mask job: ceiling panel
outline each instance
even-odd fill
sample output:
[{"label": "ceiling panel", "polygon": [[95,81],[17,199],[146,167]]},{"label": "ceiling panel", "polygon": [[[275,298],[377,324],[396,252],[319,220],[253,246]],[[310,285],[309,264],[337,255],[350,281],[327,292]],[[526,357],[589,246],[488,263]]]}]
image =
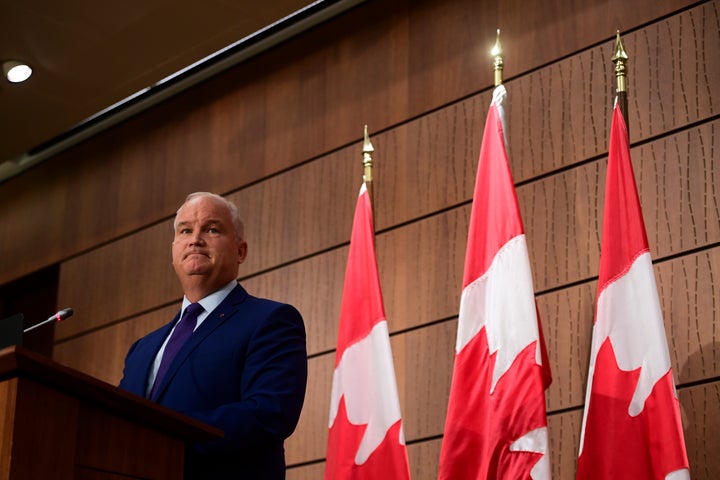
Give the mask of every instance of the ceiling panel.
[{"label": "ceiling panel", "polygon": [[4,21],[0,33],[0,60],[24,60],[33,67],[33,76],[23,84],[12,84],[0,78],[0,183],[7,178],[3,164],[18,163],[26,153],[66,132],[101,111],[232,44],[236,43],[269,25],[300,11],[313,12],[345,9],[360,1],[256,0],[133,0],[113,1],[67,0],[60,2],[52,0],[7,0],[0,2],[0,17]]}]

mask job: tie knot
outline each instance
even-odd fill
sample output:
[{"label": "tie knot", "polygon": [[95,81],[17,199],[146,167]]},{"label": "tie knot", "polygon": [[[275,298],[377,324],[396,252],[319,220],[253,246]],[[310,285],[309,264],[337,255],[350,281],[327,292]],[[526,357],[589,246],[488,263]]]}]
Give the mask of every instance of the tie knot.
[{"label": "tie knot", "polygon": [[192,303],[186,307],[183,317],[183,319],[197,318],[200,313],[204,311],[204,308],[198,303]]}]

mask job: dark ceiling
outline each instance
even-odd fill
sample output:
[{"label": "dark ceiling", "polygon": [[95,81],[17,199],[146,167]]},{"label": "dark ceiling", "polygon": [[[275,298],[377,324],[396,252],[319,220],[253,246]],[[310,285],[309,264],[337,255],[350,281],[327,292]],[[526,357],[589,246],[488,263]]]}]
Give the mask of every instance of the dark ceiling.
[{"label": "dark ceiling", "polygon": [[[33,76],[23,84],[15,84],[0,78],[0,183],[12,177],[68,146],[113,123],[113,119],[141,109],[253,54],[357,4],[362,0],[309,1],[305,0],[171,0],[126,0],[114,2],[81,0],[5,0],[0,3],[0,17],[4,26],[0,31],[0,61],[21,60],[33,67]],[[173,76],[184,69],[184,75]]]}]

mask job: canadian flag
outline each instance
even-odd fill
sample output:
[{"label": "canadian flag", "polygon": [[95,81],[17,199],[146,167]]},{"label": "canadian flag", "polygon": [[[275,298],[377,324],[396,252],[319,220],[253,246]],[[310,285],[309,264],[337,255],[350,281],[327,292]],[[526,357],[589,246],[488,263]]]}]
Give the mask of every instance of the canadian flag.
[{"label": "canadian flag", "polygon": [[343,294],[331,398],[325,479],[349,480],[410,479],[408,459],[402,427],[400,407],[388,330],[384,309],[375,254],[372,209],[368,192],[363,182],[357,203],[352,230]]},{"label": "canadian flag", "polygon": [[504,104],[506,93],[503,85],[495,88],[487,117],[480,154],[470,221],[457,335],[454,369],[440,460],[440,480],[455,480],[500,478],[507,479],[548,479],[550,475],[546,411],[544,391],[551,381],[549,367],[535,302],[529,258],[517,197],[509,167],[504,134]]},{"label": "canadian flag", "polygon": [[613,113],[610,136],[596,314],[593,331],[587,388],[577,474],[577,479],[689,479],[688,463],[678,401],[671,369],[671,364],[644,223],[630,157],[627,129],[620,108],[616,103]]}]

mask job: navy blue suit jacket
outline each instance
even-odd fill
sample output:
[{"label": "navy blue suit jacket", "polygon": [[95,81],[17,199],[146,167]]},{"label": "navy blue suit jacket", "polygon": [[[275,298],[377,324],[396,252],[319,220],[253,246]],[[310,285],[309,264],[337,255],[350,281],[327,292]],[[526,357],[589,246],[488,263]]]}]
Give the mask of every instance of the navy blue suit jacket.
[{"label": "navy blue suit jacket", "polygon": [[[300,313],[293,306],[251,296],[238,284],[221,304],[205,319],[178,353],[163,380],[157,398],[158,403],[221,429],[226,433],[224,439],[196,445],[188,451],[186,462],[186,479],[285,479],[284,441],[296,427],[304,399],[307,380],[307,362],[305,329]],[[121,388],[145,397],[149,373],[156,354],[178,318],[177,314],[173,321],[135,342],[127,353]]]}]

